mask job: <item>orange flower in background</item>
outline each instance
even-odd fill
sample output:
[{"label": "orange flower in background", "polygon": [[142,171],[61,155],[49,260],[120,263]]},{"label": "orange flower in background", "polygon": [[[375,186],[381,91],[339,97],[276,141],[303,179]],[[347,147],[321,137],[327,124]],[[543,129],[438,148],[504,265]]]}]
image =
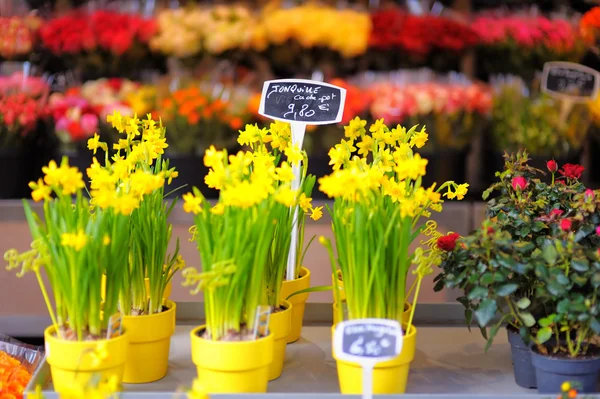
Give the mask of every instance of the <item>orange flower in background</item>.
[{"label": "orange flower in background", "polygon": [[584,39],[589,42],[593,42],[599,34],[600,28],[600,7],[595,7],[590,10],[584,14],[580,21],[580,27],[581,33]]},{"label": "orange flower in background", "polygon": [[200,114],[194,111],[195,112],[191,112],[187,117],[187,120],[189,124],[194,125],[198,123],[200,119]]},{"label": "orange flower in background", "polygon": [[237,116],[230,119],[229,124],[232,129],[237,130],[241,129],[243,126],[243,121],[239,116],[238,118]]}]

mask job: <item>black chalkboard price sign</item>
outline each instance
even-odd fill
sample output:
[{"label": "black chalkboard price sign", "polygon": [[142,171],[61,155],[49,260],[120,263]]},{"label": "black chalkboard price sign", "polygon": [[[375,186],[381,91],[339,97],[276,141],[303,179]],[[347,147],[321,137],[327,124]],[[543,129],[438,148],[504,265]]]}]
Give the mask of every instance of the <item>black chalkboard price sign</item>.
[{"label": "black chalkboard price sign", "polygon": [[334,340],[334,348],[337,358],[354,362],[371,361],[379,362],[394,359],[400,354],[402,346],[402,330],[400,325],[397,321],[382,319],[359,319],[339,323],[336,329]]},{"label": "black chalkboard price sign", "polygon": [[567,62],[549,62],[544,65],[541,84],[542,91],[554,97],[569,100],[576,102],[584,102],[593,99],[597,96],[600,83],[600,73],[593,69],[579,64]]},{"label": "black chalkboard price sign", "polygon": [[345,89],[326,83],[308,80],[294,79],[269,80],[264,83],[259,114],[272,119],[293,123],[293,122],[315,125],[339,123],[342,118],[346,93]]}]

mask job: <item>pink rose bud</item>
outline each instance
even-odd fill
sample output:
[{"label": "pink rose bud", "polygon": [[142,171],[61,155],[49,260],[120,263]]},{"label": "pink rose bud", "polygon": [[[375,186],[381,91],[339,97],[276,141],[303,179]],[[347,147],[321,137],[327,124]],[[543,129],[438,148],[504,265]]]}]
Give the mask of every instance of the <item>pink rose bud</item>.
[{"label": "pink rose bud", "polygon": [[547,162],[547,168],[551,173],[555,173],[558,169],[558,165],[556,161],[554,160],[550,160],[548,161]]},{"label": "pink rose bud", "polygon": [[597,226],[596,229],[596,235],[600,236],[600,226]]},{"label": "pink rose bud", "polygon": [[515,191],[520,191],[525,189],[527,185],[527,181],[525,178],[521,176],[517,176],[512,179],[512,186]]},{"label": "pink rose bud", "polygon": [[586,189],[584,193],[584,196],[586,200],[590,199],[594,199],[595,198],[595,194],[593,190],[591,189]]},{"label": "pink rose bud", "polygon": [[564,212],[563,210],[559,209],[552,209],[549,215],[552,216],[560,217]]},{"label": "pink rose bud", "polygon": [[572,227],[572,221],[569,219],[562,219],[560,223],[560,228],[564,231],[570,231]]}]

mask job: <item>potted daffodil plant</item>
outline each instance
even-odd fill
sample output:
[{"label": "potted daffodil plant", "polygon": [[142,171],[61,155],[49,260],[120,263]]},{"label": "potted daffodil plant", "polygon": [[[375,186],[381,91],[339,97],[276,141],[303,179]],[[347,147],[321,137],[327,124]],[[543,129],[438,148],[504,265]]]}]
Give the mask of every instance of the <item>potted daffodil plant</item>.
[{"label": "potted daffodil plant", "polygon": [[[280,197],[280,201],[290,209],[286,212],[277,213],[280,218],[277,220],[271,247],[268,253],[264,285],[267,302],[271,309],[269,328],[274,333],[275,345],[274,360],[270,369],[269,381],[278,378],[282,372],[285,355],[285,349],[288,342],[293,342],[299,338],[301,329],[304,306],[308,293],[299,293],[286,300],[289,290],[300,281],[309,283],[308,278],[302,279],[303,276],[309,276],[308,270],[300,275],[302,258],[298,257],[294,261],[294,279],[288,281],[284,287],[291,244],[292,229],[297,229],[299,234],[297,245],[297,253],[303,248],[305,216],[310,213],[313,218],[317,218],[319,209],[313,209],[311,195],[315,182],[315,176],[307,176],[308,159],[306,152],[291,143],[290,125],[284,122],[274,121],[268,128],[260,128],[256,125],[247,125],[238,138],[238,143],[249,147],[252,154],[265,157],[269,161],[263,166],[276,175],[271,181],[274,186],[269,190],[276,193],[283,187],[289,186],[296,177],[293,168],[301,165],[298,188],[289,193],[286,188],[283,192],[288,194],[288,198]],[[295,314],[296,306],[300,310]],[[253,170],[258,166],[252,165]],[[299,287],[300,290],[307,287]],[[295,222],[295,211],[297,218]]]},{"label": "potted daffodil plant", "polygon": [[[122,289],[119,296],[119,309],[124,316],[123,323],[129,332],[130,342],[129,356],[125,368],[124,383],[146,383],[162,379],[167,373],[170,338],[174,331],[176,304],[169,300],[172,276],[183,262],[179,255],[179,240],[172,255],[167,254],[172,232],[172,225],[168,222],[168,218],[177,201],[173,200],[169,205],[165,201],[165,184],[178,176],[176,172],[162,156],[167,146],[164,127],[149,117],[141,120],[136,117],[123,117],[116,111],[107,119],[122,137],[114,145],[112,158],[106,153],[104,166],[95,159],[88,172],[91,188],[90,193],[95,204],[105,200],[99,190],[106,181],[114,181],[119,185],[129,184],[141,192],[142,197],[129,196],[122,201],[138,204],[129,217],[128,227],[130,234],[128,262],[123,277]],[[95,153],[106,146],[96,135],[88,141],[88,147]]]},{"label": "potted daffodil plant", "polygon": [[[268,322],[264,319],[281,308],[281,302],[276,293],[278,285],[269,282],[267,270],[277,273],[272,252],[283,255],[290,239],[281,236],[282,243],[277,241],[279,223],[282,230],[290,232],[289,209],[297,204],[299,193],[291,188],[290,166],[286,161],[278,165],[273,154],[261,151],[242,151],[230,156],[226,150],[218,151],[213,146],[206,151],[204,163],[210,169],[205,181],[209,187],[219,190],[219,201],[212,207],[197,188],[183,196],[185,211],[194,214],[194,233],[201,259],[201,271],[191,268],[183,269],[184,284],[193,287],[192,293],[204,291],[206,324],[191,331],[193,361],[197,365],[199,383],[208,393],[235,392],[266,392],[268,378],[273,376],[270,366],[274,359],[275,333],[268,330]],[[249,127],[245,134],[262,135],[268,131]],[[273,282],[282,278],[272,277]]]},{"label": "potted daffodil plant", "polygon": [[[409,368],[415,354],[417,330],[412,323],[421,282],[441,260],[441,252],[434,243],[441,234],[437,231],[435,222],[428,220],[432,212],[442,211],[443,195],[461,200],[467,192],[468,184],[445,182],[439,186],[423,187],[421,183],[428,163],[415,151],[425,145],[428,137],[424,127],[407,129],[401,126],[390,129],[379,119],[367,130],[365,121],[355,118],[345,130],[345,138],[329,153],[334,170],[332,174],[319,179],[319,189],[335,202],[330,211],[337,254],[335,259],[331,242],[324,237],[319,238],[329,251],[334,276],[339,268],[344,285],[345,305],[340,300],[337,279],[334,279],[334,296],[338,305],[336,320],[371,318],[392,319],[402,323],[404,331],[402,352],[398,358],[376,365],[373,374],[373,392],[379,394],[401,393],[405,391]],[[357,394],[362,392],[362,373],[359,364],[336,360],[341,392]],[[422,234],[429,236],[425,246],[411,250],[410,245]],[[413,289],[407,289],[407,280],[410,271],[417,276]],[[404,317],[407,300],[412,293],[411,311]],[[392,372],[395,378],[386,378]]]},{"label": "potted daffodil plant", "polygon": [[[132,176],[123,180],[123,184],[118,184],[116,180],[106,180],[97,188],[92,200],[83,194],[84,185],[83,174],[76,168],[69,166],[67,157],[58,165],[53,161],[43,168],[44,178],[30,184],[34,201],[43,201],[43,217],[37,215],[27,201],[23,201],[26,216],[33,239],[32,250],[22,253],[12,250],[7,251],[4,257],[9,263],[9,269],[21,268],[19,275],[29,272],[35,273],[53,324],[44,332],[47,360],[50,366],[54,388],[58,392],[67,392],[74,386],[85,386],[93,376],[99,375],[103,378],[114,378],[118,382],[122,381],[129,340],[127,330],[122,328],[118,308],[119,295],[125,277],[130,235],[129,222],[132,213],[139,205],[139,201],[127,201],[128,198],[139,198],[143,193],[144,185],[134,185]],[[106,276],[103,300],[102,275]],[[51,292],[47,288],[42,275],[46,276]],[[142,181],[152,176],[147,173]]]}]

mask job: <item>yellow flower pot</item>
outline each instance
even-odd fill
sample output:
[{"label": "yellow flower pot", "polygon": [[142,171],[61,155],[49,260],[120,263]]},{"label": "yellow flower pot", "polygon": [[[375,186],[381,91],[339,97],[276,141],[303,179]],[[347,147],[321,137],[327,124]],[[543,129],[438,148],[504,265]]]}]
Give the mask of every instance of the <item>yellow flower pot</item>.
[{"label": "yellow flower pot", "polygon": [[266,393],[270,366],[273,361],[274,353],[274,336],[271,332],[267,337],[252,341],[238,341],[234,342],[205,340],[198,335],[205,331],[204,325],[195,329],[190,333],[191,341],[192,360],[197,367],[198,380],[197,384],[202,387],[204,392],[209,394],[224,393]]},{"label": "yellow flower pot", "polygon": [[[405,310],[402,315],[402,323],[404,324],[408,324],[410,318],[410,314],[412,307],[411,303],[405,302]],[[338,322],[342,321],[338,319],[337,307],[337,303],[333,303],[333,323],[334,327]]]},{"label": "yellow flower pot", "polygon": [[[309,293],[304,293],[290,297],[289,301],[292,305],[292,331],[288,336],[287,343],[292,343],[300,339],[306,302],[309,296]],[[300,271],[300,278],[290,281],[283,281],[280,296],[281,299],[285,300],[290,295],[296,292],[310,287],[310,271],[303,266]]]},{"label": "yellow flower pot", "polygon": [[[164,291],[163,295],[163,299],[167,300],[170,298],[172,290],[172,280],[173,282],[172,278],[167,284]],[[102,275],[101,284],[101,297],[104,302],[105,299],[106,279],[106,275]],[[149,282],[149,278],[145,278],[146,292],[149,292],[150,290]]]},{"label": "yellow flower pot", "polygon": [[171,337],[175,331],[176,315],[176,304],[171,301],[165,301],[165,306],[169,309],[158,314],[138,316],[123,316],[123,325],[129,336],[129,352],[125,367],[123,382],[128,383],[148,383],[162,379],[167,373]]},{"label": "yellow flower pot", "polygon": [[280,377],[282,373],[285,357],[288,336],[291,331],[291,329],[293,306],[289,301],[281,301],[281,305],[285,310],[277,312],[271,314],[269,320],[269,329],[274,337],[274,359],[269,368],[269,381],[274,380]]},{"label": "yellow flower pot", "polygon": [[54,391],[67,393],[72,391],[74,387],[83,387],[89,383],[90,379],[98,376],[102,379],[114,378],[120,385],[122,381],[128,349],[129,337],[126,331],[120,336],[108,340],[86,341],[71,341],[63,340],[55,335],[55,326],[50,326],[44,332],[46,355],[47,362],[50,366]]},{"label": "yellow flower pot", "polygon": [[[405,394],[410,365],[414,358],[416,349],[416,341],[417,329],[413,326],[408,333],[403,338],[403,342],[402,351],[398,358],[385,362],[376,365],[373,371],[373,394]],[[362,394],[362,369],[360,365],[356,363],[343,361],[336,358],[334,354],[336,361],[341,394]]]}]

